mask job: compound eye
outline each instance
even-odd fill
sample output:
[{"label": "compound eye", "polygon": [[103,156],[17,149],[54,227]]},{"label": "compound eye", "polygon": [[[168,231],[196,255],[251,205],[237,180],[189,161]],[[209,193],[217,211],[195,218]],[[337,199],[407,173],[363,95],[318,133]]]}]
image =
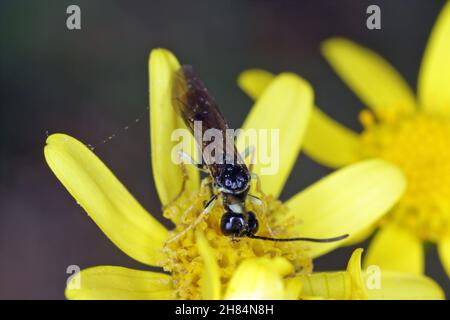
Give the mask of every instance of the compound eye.
[{"label": "compound eye", "polygon": [[250,234],[248,235],[253,235],[257,233],[259,227],[258,222],[254,213],[250,211],[249,213],[248,211],[248,217],[247,232]]},{"label": "compound eye", "polygon": [[224,235],[229,236],[237,236],[235,237],[242,236],[242,235],[245,228],[245,220],[243,215],[237,213],[227,212],[222,216],[221,223],[221,230]]}]

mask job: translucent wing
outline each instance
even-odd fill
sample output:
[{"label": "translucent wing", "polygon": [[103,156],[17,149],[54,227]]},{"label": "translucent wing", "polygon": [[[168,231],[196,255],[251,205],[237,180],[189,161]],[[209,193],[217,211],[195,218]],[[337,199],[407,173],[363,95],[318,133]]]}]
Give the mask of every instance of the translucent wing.
[{"label": "translucent wing", "polygon": [[[194,135],[194,128],[197,127],[197,135],[194,136],[202,151],[204,161],[208,166],[213,175],[217,174],[220,170],[221,164],[233,162],[234,164],[243,163],[235,146],[233,137],[227,138],[227,133],[228,125],[216,102],[210,94],[204,84],[196,74],[192,67],[188,65],[184,65],[176,72],[174,81],[173,92],[174,108]],[[220,136],[222,141],[216,141],[222,145],[221,150],[216,150],[216,153],[212,154],[204,151],[215,139],[210,138]]]}]

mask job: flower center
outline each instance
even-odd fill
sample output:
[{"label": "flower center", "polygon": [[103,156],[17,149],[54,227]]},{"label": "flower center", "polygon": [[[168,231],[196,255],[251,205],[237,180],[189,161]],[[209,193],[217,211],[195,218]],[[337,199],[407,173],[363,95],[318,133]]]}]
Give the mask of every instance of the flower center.
[{"label": "flower center", "polygon": [[382,122],[376,124],[370,112],[366,110],[361,113],[361,121],[365,128],[361,136],[362,150],[362,157],[381,157],[396,164],[403,170],[408,182],[407,188],[404,195],[393,211],[387,218],[407,227],[423,240],[434,241],[447,234],[450,230],[450,121],[445,119],[419,113],[401,118],[388,117]]},{"label": "flower center", "polygon": [[[294,242],[274,242],[245,238],[233,239],[221,234],[220,221],[224,211],[219,198],[211,212],[194,228],[203,232],[215,254],[220,270],[222,293],[240,262],[248,258],[263,257],[284,257],[292,263],[295,269],[295,274],[307,274],[312,272],[312,262],[307,253],[307,245]],[[201,299],[200,285],[203,266],[203,262],[196,245],[195,230],[190,230],[174,241],[168,241],[163,250],[165,258],[161,264],[165,271],[171,272],[177,294],[180,299]],[[260,207],[247,202],[248,210],[254,211],[259,222],[259,228],[258,235],[286,237],[295,236],[289,231],[300,222],[291,220],[280,223],[279,217],[287,212],[287,208],[279,201],[270,196],[259,195],[263,203]],[[164,216],[172,221],[176,227],[171,233],[172,238],[190,226],[204,209],[204,204],[211,196],[206,187],[201,189],[189,196],[183,196],[164,210]]]}]

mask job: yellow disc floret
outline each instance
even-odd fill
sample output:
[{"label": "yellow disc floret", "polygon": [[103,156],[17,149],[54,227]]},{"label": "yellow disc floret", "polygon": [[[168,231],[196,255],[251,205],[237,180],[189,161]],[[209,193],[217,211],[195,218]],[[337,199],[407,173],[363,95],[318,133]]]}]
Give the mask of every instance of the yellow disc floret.
[{"label": "yellow disc floret", "polygon": [[449,232],[450,228],[450,121],[445,119],[419,113],[399,118],[390,118],[379,123],[370,120],[371,116],[370,112],[366,110],[361,113],[360,118],[365,130],[361,136],[362,148],[362,157],[381,157],[398,165],[404,172],[407,178],[408,184],[406,192],[391,214],[387,217],[412,231],[420,238],[427,241],[435,241]]},{"label": "yellow disc floret", "polygon": [[[233,239],[222,234],[220,228],[220,220],[224,210],[219,200],[209,214],[194,229],[202,231],[214,251],[220,270],[222,289],[225,290],[230,279],[240,263],[247,258],[264,257],[285,257],[294,267],[295,271],[293,275],[310,273],[312,269],[312,262],[308,254],[306,245],[294,242],[272,242],[246,238]],[[200,282],[203,267],[203,263],[195,242],[195,230],[191,230],[174,241],[168,241],[163,249],[165,258],[161,263],[164,269],[172,274],[177,296],[182,299],[201,299]],[[180,233],[196,220],[204,208],[204,204],[211,196],[208,189],[203,187],[200,191],[188,196],[183,196],[164,210],[164,216],[172,221],[176,227],[171,233],[172,238]],[[300,221],[287,221],[281,226],[274,217],[282,215],[287,212],[287,208],[279,201],[261,194],[263,204],[259,206],[248,203],[248,209],[256,213],[260,226],[259,235],[284,237],[295,236],[289,231]]]}]

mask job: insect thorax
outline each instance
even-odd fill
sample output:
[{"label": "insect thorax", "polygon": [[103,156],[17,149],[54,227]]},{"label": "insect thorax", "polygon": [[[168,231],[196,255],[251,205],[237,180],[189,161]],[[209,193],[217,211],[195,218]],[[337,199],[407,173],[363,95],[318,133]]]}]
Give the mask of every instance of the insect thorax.
[{"label": "insect thorax", "polygon": [[224,164],[215,179],[215,182],[219,190],[226,193],[235,194],[239,194],[243,193],[249,189],[250,176],[247,170],[243,167],[239,165],[229,164]]}]

